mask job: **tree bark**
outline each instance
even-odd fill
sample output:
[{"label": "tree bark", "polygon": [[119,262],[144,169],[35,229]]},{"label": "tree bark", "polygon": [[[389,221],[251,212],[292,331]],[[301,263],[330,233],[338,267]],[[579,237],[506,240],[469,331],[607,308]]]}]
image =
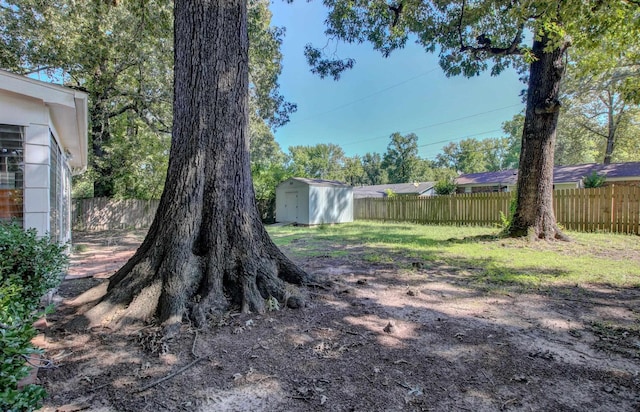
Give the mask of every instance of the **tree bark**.
[{"label": "tree bark", "polygon": [[531,236],[541,239],[568,239],[558,228],[554,212],[552,199],[553,189],[554,150],[556,139],[556,129],[560,108],[559,95],[560,85],[565,68],[564,57],[568,42],[552,50],[546,50],[550,40],[546,36],[536,37],[532,49],[536,59],[530,66],[530,70],[525,118],[523,133],[517,187],[517,207],[506,234],[515,237]]},{"label": "tree bark", "polygon": [[246,0],[176,0],[174,23],[175,44],[174,111],[171,149],[166,183],[155,218],[144,241],[134,256],[112,277],[105,298],[87,313],[90,323],[120,323],[132,320],[150,320],[154,318],[165,326],[176,326],[187,316],[200,325],[204,323],[208,314],[234,307],[244,312],[264,312],[266,300],[272,297],[285,304],[288,295],[284,282],[300,284],[311,282],[312,278],[289,260],[270,239],[261,221],[256,204],[250,173],[248,120],[248,49]]},{"label": "tree bark", "polygon": [[[607,94],[607,113],[608,119],[607,140],[603,162],[603,164],[610,164],[612,160],[612,155],[614,150],[617,124],[619,120],[619,116],[617,122],[615,118],[614,99],[614,93],[608,89]],[[622,114],[622,109],[619,115],[620,117]]]},{"label": "tree bark", "polygon": [[90,110],[91,129],[92,159],[92,164],[96,177],[93,184],[94,192],[94,197],[105,197],[112,198],[115,193],[113,170],[111,160],[103,148],[109,143],[111,136],[109,128],[109,123],[104,106],[99,96],[93,95],[91,100],[92,104]]}]

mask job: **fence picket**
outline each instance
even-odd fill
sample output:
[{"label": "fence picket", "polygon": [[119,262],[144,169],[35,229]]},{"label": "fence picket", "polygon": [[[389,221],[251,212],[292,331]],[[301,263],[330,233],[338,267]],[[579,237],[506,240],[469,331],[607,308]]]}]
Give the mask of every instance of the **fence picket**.
[{"label": "fence picket", "polygon": [[[493,226],[501,223],[500,211],[507,217],[513,193],[504,192],[498,193],[459,194],[447,196],[439,196],[416,198],[370,199],[355,199],[354,219],[361,219],[395,221],[411,221],[426,224],[443,224]],[[617,233],[627,233],[640,234],[640,187],[632,186],[611,186],[601,188],[587,189],[567,189],[554,191],[553,206],[557,221],[567,230],[584,231],[605,231]],[[371,209],[370,204],[388,205],[385,215]],[[359,212],[367,209],[367,213]]]}]

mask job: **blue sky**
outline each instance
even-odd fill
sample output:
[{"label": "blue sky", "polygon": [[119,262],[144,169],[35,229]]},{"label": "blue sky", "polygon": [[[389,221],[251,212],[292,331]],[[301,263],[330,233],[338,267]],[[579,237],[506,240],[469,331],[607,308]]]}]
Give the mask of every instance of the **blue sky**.
[{"label": "blue sky", "polygon": [[438,65],[437,55],[427,53],[419,46],[412,43],[385,59],[368,44],[336,46],[339,57],[350,57],[356,60],[355,68],[343,74],[339,81],[322,79],[311,73],[303,55],[304,45],[324,46],[327,42],[324,32],[325,9],[319,1],[298,0],[291,4],[281,0],[273,0],[271,7],[273,13],[272,24],[287,28],[282,48],[284,58],[280,81],[281,91],[287,100],[297,104],[299,110],[291,116],[291,122],[275,131],[276,140],[285,152],[293,145],[313,145],[321,143],[334,143],[340,145],[348,156],[370,152],[385,153],[392,132],[414,133],[418,136],[419,156],[432,160],[446,143],[469,137],[484,138],[502,136],[501,125],[525,108],[519,93],[525,87],[514,70],[505,71],[498,78],[486,74],[469,79],[462,77],[446,77]]}]

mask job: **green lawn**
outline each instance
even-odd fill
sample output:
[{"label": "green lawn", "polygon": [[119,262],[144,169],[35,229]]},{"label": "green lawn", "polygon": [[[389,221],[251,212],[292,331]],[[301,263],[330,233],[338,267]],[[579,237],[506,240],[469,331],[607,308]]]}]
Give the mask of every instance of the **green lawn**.
[{"label": "green lawn", "polygon": [[501,285],[537,289],[554,286],[580,286],[588,284],[602,284],[615,287],[640,287],[640,237],[636,236],[595,233],[591,234],[568,232],[573,242],[548,242],[498,238],[498,229],[475,227],[437,226],[428,225],[370,222],[358,221],[350,224],[314,227],[272,227],[268,229],[275,242],[294,257],[308,257],[321,256],[358,258],[369,263],[398,263],[399,267],[410,269],[410,261],[420,261],[428,268],[446,268],[464,276],[468,280],[494,288]]}]

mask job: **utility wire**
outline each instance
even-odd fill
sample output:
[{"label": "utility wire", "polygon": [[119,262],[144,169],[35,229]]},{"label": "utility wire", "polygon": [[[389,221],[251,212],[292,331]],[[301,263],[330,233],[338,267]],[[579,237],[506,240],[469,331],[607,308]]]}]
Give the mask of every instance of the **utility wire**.
[{"label": "utility wire", "polygon": [[326,110],[326,111],[310,115],[308,117],[289,123],[294,124],[306,121],[315,117],[330,113],[351,105],[357,103],[384,92],[407,83],[421,77],[440,69],[436,67],[410,78],[398,83],[394,84],[362,97],[352,101],[348,102],[336,107]]},{"label": "utility wire", "polygon": [[[408,130],[401,131],[398,133],[405,133],[412,132],[429,128],[459,121],[503,110],[522,105],[519,103],[517,104],[511,105],[482,112],[458,118],[436,123],[431,124]],[[388,138],[390,134],[385,134],[387,135],[382,135],[357,141],[345,143],[340,144],[343,146],[377,140],[384,138]]]},{"label": "utility wire", "polygon": [[419,148],[423,147],[432,146],[438,144],[446,143],[459,140],[466,138],[472,138],[472,137],[501,131],[501,129],[492,129],[494,130],[490,130],[463,136],[449,138],[445,140],[438,141],[420,145],[416,146]]},{"label": "utility wire", "polygon": [[[447,143],[460,140],[467,138],[474,138],[478,136],[501,131],[501,129],[495,129],[462,136],[448,138],[448,139],[424,144],[422,145],[418,145],[417,148],[421,148],[429,146],[433,146],[439,144]],[[435,161],[439,153],[426,157],[423,157],[423,159],[428,160]]]}]

